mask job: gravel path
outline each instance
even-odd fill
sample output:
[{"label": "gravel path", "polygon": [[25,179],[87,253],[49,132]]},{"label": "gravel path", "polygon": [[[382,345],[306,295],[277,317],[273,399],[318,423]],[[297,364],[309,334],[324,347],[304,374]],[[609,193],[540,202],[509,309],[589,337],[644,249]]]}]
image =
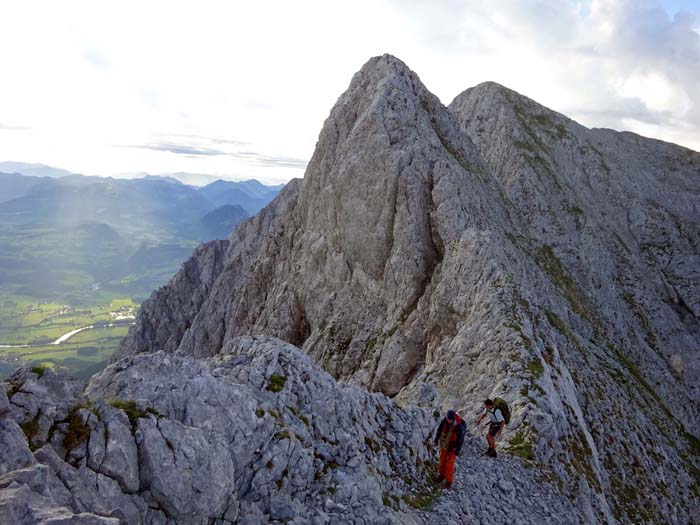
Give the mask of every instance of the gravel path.
[{"label": "gravel path", "polygon": [[496,459],[484,455],[487,446],[484,438],[467,436],[461,455],[457,460],[455,482],[449,490],[444,490],[430,511],[422,514],[425,524],[453,525],[466,523],[483,525],[492,524],[525,525],[563,524],[576,523],[576,513],[572,504],[558,493],[556,487],[544,481],[541,472],[524,461],[501,452]]}]

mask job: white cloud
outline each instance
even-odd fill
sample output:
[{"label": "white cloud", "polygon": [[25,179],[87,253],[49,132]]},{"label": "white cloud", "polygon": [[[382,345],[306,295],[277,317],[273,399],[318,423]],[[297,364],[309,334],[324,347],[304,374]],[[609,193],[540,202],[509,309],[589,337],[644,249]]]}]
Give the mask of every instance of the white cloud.
[{"label": "white cloud", "polygon": [[[664,10],[658,0],[555,0],[381,1],[363,0],[347,3],[318,1],[198,2],[7,2],[0,5],[0,72],[0,123],[0,159],[43,162],[86,173],[115,174],[140,171],[159,172],[190,171],[279,182],[302,174],[300,159],[309,159],[324,119],[352,75],[370,56],[390,52],[402,58],[445,103],[466,88],[485,80],[497,81],[588,124],[640,131],[700,149],[700,37],[697,32],[698,20],[688,13]],[[22,130],[10,129],[9,123],[21,123]]]},{"label": "white cloud", "polygon": [[[651,0],[503,0],[496,2],[485,0],[471,0],[463,2],[412,2],[407,10],[405,2],[397,0],[394,5],[413,25],[424,46],[450,58],[440,63],[439,70],[426,69],[436,82],[423,74],[424,79],[446,101],[465,88],[484,80],[495,80],[590,126],[610,127],[646,133],[700,150],[700,39],[698,14],[685,10],[685,3]],[[453,73],[448,80],[444,71]]]}]

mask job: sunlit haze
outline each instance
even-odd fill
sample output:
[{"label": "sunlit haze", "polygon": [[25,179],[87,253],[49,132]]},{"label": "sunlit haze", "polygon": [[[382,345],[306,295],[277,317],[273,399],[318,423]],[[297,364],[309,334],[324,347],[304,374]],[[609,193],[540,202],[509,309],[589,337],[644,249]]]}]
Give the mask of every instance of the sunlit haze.
[{"label": "sunlit haze", "polygon": [[587,125],[630,131],[700,149],[700,1],[621,0],[571,1],[474,0],[437,2],[374,0],[347,2],[310,1],[200,2],[4,2],[0,8],[0,161],[38,162],[85,174],[127,176],[142,173],[188,172],[277,183],[302,176],[327,113],[361,65],[374,54],[391,53],[405,61],[446,105],[462,90],[489,79],[499,82]]}]

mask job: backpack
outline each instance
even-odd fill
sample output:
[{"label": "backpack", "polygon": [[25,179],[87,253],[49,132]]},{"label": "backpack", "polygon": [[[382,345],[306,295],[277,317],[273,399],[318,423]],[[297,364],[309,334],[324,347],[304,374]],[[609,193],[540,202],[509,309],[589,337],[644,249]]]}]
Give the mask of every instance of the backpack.
[{"label": "backpack", "polygon": [[499,397],[494,398],[494,409],[499,409],[504,417],[505,424],[509,424],[510,420],[510,410],[508,405],[506,401]]},{"label": "backpack", "polygon": [[460,433],[457,444],[457,452],[461,451],[467,431],[467,426],[466,421],[462,420],[462,422],[460,425]]}]

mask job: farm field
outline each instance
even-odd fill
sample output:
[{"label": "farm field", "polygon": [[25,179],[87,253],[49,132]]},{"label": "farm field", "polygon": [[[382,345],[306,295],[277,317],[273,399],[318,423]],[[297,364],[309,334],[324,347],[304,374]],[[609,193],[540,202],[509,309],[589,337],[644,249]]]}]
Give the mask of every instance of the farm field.
[{"label": "farm field", "polygon": [[[2,294],[0,298],[0,377],[7,376],[20,366],[37,366],[58,369],[79,378],[87,377],[102,367],[117,347],[120,341],[126,334],[138,306],[131,298],[98,297],[95,304],[75,307],[57,302],[41,302],[32,297]],[[75,330],[89,326],[94,327],[78,332],[56,345],[58,339]]]}]

